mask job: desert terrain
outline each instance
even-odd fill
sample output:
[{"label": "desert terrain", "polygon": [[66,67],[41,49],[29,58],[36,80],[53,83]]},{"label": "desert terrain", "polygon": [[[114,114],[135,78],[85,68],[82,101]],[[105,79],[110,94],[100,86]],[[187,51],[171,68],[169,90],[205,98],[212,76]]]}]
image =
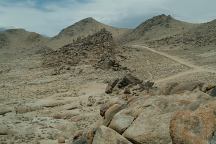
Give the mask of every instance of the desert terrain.
[{"label": "desert terrain", "polygon": [[82,20],[64,29],[57,35],[51,38],[21,29],[11,29],[0,32],[0,144],[56,144],[60,143],[75,144],[216,144],[216,138],[216,24],[215,20],[207,23],[197,24],[191,24],[177,20],[170,16],[159,15],[144,22],[134,29],[125,29],[115,28],[98,22],[92,18]]}]

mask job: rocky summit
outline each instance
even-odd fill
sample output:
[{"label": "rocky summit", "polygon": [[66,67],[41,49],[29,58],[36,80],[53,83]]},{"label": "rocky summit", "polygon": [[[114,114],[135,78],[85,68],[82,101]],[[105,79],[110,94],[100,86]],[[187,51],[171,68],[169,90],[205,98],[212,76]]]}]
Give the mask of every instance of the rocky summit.
[{"label": "rocky summit", "polygon": [[81,65],[86,64],[86,65],[90,64],[96,67],[96,68],[107,69],[113,68],[117,70],[120,66],[117,62],[115,56],[115,55],[117,51],[117,45],[116,45],[114,40],[113,39],[112,34],[105,29],[102,29],[96,33],[92,35],[90,35],[82,39],[80,37],[72,43],[68,44],[64,46],[58,50],[47,53],[44,57],[44,63],[43,61],[44,66],[51,67],[56,67],[61,69],[63,68],[70,69],[70,66]]}]

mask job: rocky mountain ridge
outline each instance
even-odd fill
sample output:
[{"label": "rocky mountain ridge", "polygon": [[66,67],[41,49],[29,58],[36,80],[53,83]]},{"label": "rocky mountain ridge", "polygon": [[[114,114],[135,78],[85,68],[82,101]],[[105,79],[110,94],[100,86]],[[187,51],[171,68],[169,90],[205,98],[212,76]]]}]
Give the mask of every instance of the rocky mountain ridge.
[{"label": "rocky mountain ridge", "polygon": [[107,69],[113,68],[116,70],[121,67],[120,66],[116,60],[115,55],[117,51],[117,46],[114,41],[112,34],[105,29],[102,29],[96,33],[92,35],[90,35],[84,38],[83,39],[79,38],[72,43],[64,46],[58,50],[50,52],[51,53],[46,53],[43,64],[47,67],[68,67],[78,65],[87,65],[89,64],[94,66],[98,68]]},{"label": "rocky mountain ridge", "polygon": [[175,19],[169,15],[168,16],[163,14],[162,15],[156,16],[147,20],[141,24],[128,34],[124,37],[122,38],[123,40],[121,41],[127,41],[125,42],[132,41],[142,41],[146,42],[148,41],[155,40],[167,37],[181,33],[190,29],[197,26],[194,24],[192,24],[181,21]]},{"label": "rocky mountain ridge", "polygon": [[210,45],[216,45],[216,37],[215,39],[216,33],[216,20],[213,20],[213,21],[201,24],[198,26],[180,34],[178,34],[168,37],[158,40],[150,42],[150,44],[156,44],[158,43],[160,45],[190,45],[195,46],[202,47]]}]

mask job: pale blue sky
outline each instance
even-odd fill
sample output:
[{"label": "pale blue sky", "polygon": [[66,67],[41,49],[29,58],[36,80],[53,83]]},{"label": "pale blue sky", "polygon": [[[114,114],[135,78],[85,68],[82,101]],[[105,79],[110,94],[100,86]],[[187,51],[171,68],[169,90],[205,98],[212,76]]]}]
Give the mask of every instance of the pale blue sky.
[{"label": "pale blue sky", "polygon": [[12,26],[20,28],[24,28],[30,31],[33,31],[51,36],[57,34],[61,29],[74,23],[84,18],[88,17],[92,17],[99,21],[113,26],[120,27],[126,27],[133,28],[148,18],[152,17],[152,16],[164,13],[165,14],[169,14],[178,19],[183,20],[190,22],[204,22],[209,21],[216,18],[216,0],[0,0],[0,27],[5,27]]}]

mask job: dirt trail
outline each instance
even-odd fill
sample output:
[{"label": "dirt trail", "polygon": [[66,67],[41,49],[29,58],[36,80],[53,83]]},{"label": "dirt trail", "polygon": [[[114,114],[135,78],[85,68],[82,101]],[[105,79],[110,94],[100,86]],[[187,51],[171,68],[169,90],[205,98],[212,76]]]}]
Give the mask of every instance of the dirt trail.
[{"label": "dirt trail", "polygon": [[145,46],[137,45],[132,45],[132,47],[136,48],[140,48],[145,49],[152,52],[165,57],[177,62],[186,66],[190,67],[192,69],[190,70],[176,74],[168,77],[157,80],[156,81],[157,83],[167,81],[182,76],[193,73],[202,72],[216,73],[216,70],[208,69],[209,68],[204,68],[200,66],[195,65],[188,61],[182,59],[175,56],[172,56],[166,53],[160,52],[153,49],[149,48]]}]

